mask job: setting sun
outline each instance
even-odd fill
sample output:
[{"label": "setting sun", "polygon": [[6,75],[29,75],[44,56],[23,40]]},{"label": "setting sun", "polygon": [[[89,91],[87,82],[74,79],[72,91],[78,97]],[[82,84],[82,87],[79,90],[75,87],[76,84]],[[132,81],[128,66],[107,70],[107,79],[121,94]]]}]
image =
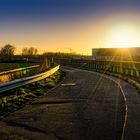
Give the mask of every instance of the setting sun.
[{"label": "setting sun", "polygon": [[111,47],[119,47],[117,48],[124,47],[122,48],[130,47],[134,47],[139,46],[139,41],[138,36],[137,29],[131,26],[130,26],[124,25],[126,26],[121,26],[115,27],[111,30],[111,34],[109,36],[109,40]]}]

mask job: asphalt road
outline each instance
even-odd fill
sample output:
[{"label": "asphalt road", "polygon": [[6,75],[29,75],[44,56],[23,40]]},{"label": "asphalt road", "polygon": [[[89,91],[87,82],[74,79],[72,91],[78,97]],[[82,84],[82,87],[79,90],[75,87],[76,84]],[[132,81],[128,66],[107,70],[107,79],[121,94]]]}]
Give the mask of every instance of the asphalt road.
[{"label": "asphalt road", "polygon": [[[63,82],[63,84],[68,84],[62,86],[61,84],[37,100],[31,105],[29,105],[20,110],[13,113],[0,122],[0,134],[1,140],[29,140],[27,139],[36,140],[121,140],[125,120],[126,110],[126,106],[124,98],[119,86],[110,80],[99,75],[89,72],[71,68],[65,68],[66,73],[66,77]],[[127,102],[128,106],[127,123],[125,128],[124,139],[127,140],[137,140],[139,137],[140,127],[138,118],[140,114],[138,111],[140,112],[139,97],[134,88],[128,84],[124,82],[120,81],[121,84],[128,100]],[[73,85],[69,85],[68,83],[73,83]],[[137,104],[136,110],[134,109]]]}]

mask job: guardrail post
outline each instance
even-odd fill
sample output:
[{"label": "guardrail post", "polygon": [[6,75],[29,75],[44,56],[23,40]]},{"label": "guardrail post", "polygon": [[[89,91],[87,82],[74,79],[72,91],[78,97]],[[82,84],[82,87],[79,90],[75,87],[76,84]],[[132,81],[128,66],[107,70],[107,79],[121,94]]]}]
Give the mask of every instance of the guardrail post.
[{"label": "guardrail post", "polygon": [[106,68],[105,64],[103,64],[103,70],[107,69]]},{"label": "guardrail post", "polygon": [[122,74],[125,74],[125,69],[126,68],[122,67]]},{"label": "guardrail post", "polygon": [[98,62],[97,66],[97,70],[101,69],[100,68],[100,64]]},{"label": "guardrail post", "polygon": [[131,74],[129,75],[134,76],[134,71],[135,70],[131,69]]},{"label": "guardrail post", "polygon": [[100,63],[98,63],[98,70],[100,70]]},{"label": "guardrail post", "polygon": [[101,63],[101,70],[103,70],[103,65]]},{"label": "guardrail post", "polygon": [[119,67],[117,65],[116,70],[117,68],[117,73],[119,73]]},{"label": "guardrail post", "polygon": [[91,69],[93,70],[94,65],[95,64],[91,63]]},{"label": "guardrail post", "polygon": [[128,71],[128,75],[132,76],[131,75],[131,69],[129,67]]},{"label": "guardrail post", "polygon": [[115,67],[114,65],[113,67],[113,70],[112,70],[114,74],[116,72]]},{"label": "guardrail post", "polygon": [[134,77],[139,77],[139,75],[138,70],[134,69],[133,72]]},{"label": "guardrail post", "polygon": [[97,68],[97,64],[95,62],[95,71]]},{"label": "guardrail post", "polygon": [[136,70],[136,76],[139,78],[140,77],[139,70]]},{"label": "guardrail post", "polygon": [[125,68],[125,75],[129,75],[128,68]]},{"label": "guardrail post", "polygon": [[92,70],[92,66],[93,66],[91,62],[90,67],[91,71]]},{"label": "guardrail post", "polygon": [[96,62],[94,65],[94,69],[96,70]]},{"label": "guardrail post", "polygon": [[89,62],[89,69],[88,67],[89,71],[91,68],[91,64]]},{"label": "guardrail post", "polygon": [[94,71],[96,68],[96,63],[94,63]]}]

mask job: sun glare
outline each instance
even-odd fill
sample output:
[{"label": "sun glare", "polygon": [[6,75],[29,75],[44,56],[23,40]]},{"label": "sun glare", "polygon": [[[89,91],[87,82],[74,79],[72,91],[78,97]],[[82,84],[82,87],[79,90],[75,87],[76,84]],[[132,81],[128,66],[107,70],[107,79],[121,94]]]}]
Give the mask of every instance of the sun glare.
[{"label": "sun glare", "polygon": [[110,44],[109,47],[115,47],[122,48],[131,47],[135,47],[139,46],[138,32],[135,28],[130,26],[131,27],[127,26],[118,26],[120,27],[115,27],[111,30],[111,34],[108,36],[110,36],[109,39]]}]

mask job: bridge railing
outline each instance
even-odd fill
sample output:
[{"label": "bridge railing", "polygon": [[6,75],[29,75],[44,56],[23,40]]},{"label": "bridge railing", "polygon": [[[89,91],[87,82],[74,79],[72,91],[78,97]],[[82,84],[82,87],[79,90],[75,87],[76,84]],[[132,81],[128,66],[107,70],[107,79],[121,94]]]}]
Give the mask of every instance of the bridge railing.
[{"label": "bridge railing", "polygon": [[138,78],[140,77],[140,62],[132,61],[104,61],[88,60],[84,60],[68,59],[60,59],[56,61],[62,65],[68,65],[81,68],[88,69],[96,71],[112,73],[121,74],[121,75],[130,76]]}]

